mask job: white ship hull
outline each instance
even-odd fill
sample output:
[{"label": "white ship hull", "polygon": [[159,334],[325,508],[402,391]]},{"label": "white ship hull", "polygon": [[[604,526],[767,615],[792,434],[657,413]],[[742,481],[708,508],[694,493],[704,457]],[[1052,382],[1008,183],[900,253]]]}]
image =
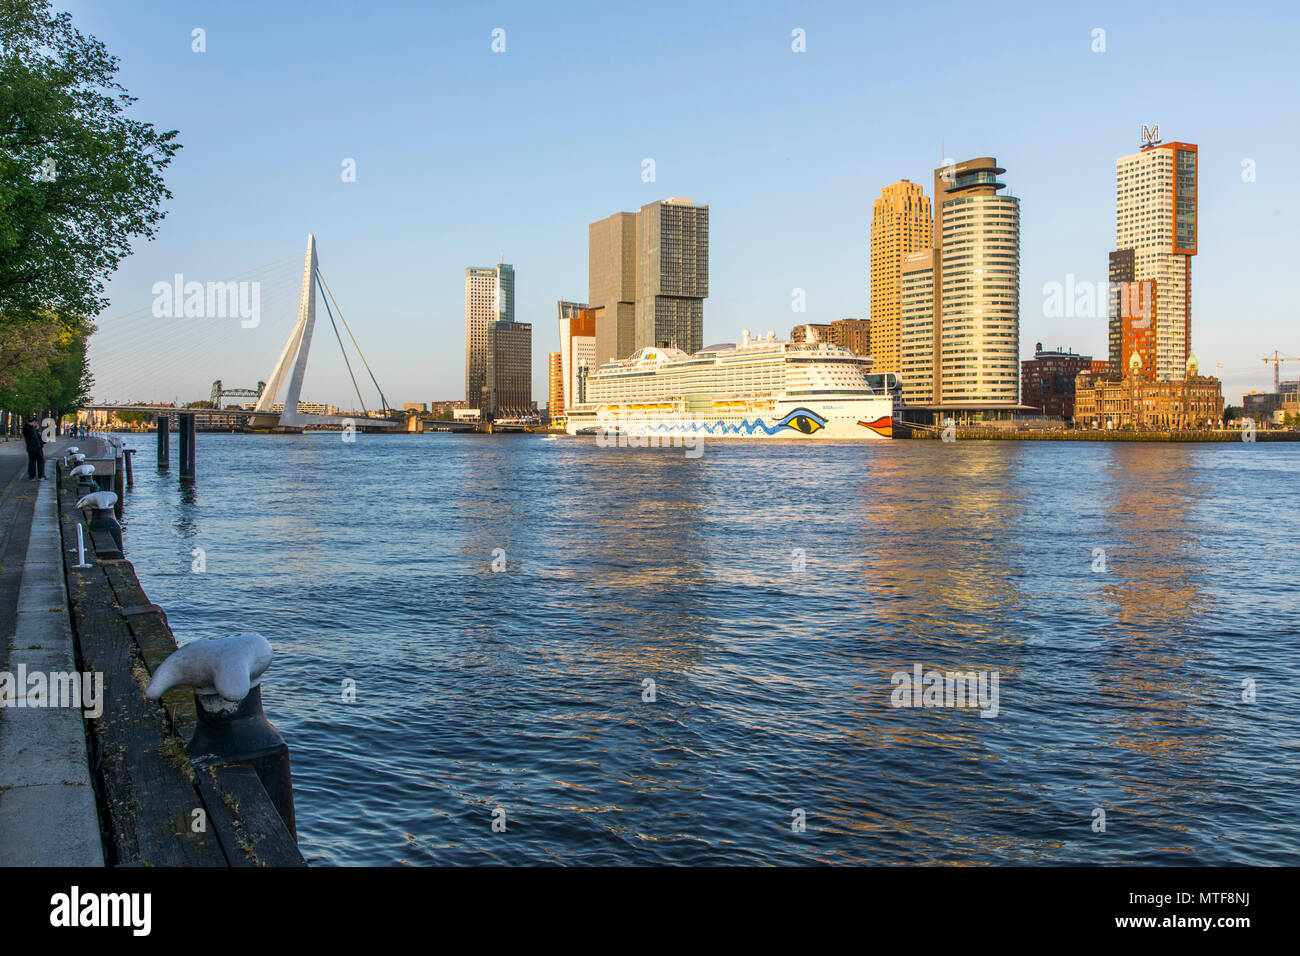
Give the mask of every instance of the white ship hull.
[{"label": "white ship hull", "polygon": [[742,345],[719,345],[690,354],[668,347],[644,347],[629,358],[608,362],[586,378],[585,401],[569,410],[565,429],[572,434],[595,434],[600,438],[616,435],[671,442],[697,438],[871,440],[891,438],[901,393],[889,375],[869,375],[871,360],[836,344],[779,342],[771,332],[766,339],[752,340],[746,331]]},{"label": "white ship hull", "polygon": [[895,402],[888,396],[834,398],[815,401],[780,398],[769,402],[717,403],[711,408],[689,410],[679,403],[644,406],[632,405],[607,405],[579,407],[572,410],[566,422],[566,431],[570,434],[626,435],[670,439],[696,435],[711,438],[759,439],[870,440],[891,438]]}]

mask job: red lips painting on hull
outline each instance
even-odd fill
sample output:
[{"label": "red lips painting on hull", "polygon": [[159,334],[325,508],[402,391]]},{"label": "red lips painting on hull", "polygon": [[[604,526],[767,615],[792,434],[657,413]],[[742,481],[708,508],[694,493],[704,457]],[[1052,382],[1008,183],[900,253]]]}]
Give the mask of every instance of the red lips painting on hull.
[{"label": "red lips painting on hull", "polygon": [[892,437],[892,417],[888,416],[882,416],[872,421],[859,420],[857,425],[870,429],[880,435],[887,437]]}]

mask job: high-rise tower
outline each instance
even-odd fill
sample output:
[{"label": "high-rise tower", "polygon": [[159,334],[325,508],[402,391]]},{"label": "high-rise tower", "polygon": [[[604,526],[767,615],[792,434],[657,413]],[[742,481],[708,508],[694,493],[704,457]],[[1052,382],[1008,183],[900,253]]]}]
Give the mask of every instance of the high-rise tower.
[{"label": "high-rise tower", "polygon": [[489,323],[497,321],[514,322],[515,273],[512,265],[501,263],[494,267],[470,267],[466,269],[466,398],[468,407],[479,408],[486,383]]},{"label": "high-rise tower", "polygon": [[602,310],[596,324],[596,366],[634,353],[637,270],[637,217],[635,213],[620,212],[589,225],[589,271],[588,302],[592,308]]},{"label": "high-rise tower", "polygon": [[901,257],[900,362],[905,400],[915,404],[941,406],[980,414],[1017,405],[1019,396],[1019,199],[998,194],[1006,186],[996,178],[1004,172],[992,157],[983,157],[934,170],[934,214],[932,248],[928,253],[911,253]]},{"label": "high-rise tower", "polygon": [[[1197,188],[1198,146],[1181,142],[1161,143],[1158,128],[1144,130],[1145,145],[1136,153],[1118,158],[1116,165],[1116,251],[1110,255],[1111,293],[1109,307],[1110,376],[1127,376],[1136,340],[1149,336],[1154,342],[1154,379],[1179,381],[1185,377],[1191,350],[1191,257],[1197,253]],[[1149,314],[1126,307],[1137,304]]]},{"label": "high-rise tower", "polygon": [[874,203],[870,232],[870,353],[873,360],[872,371],[899,373],[900,369],[900,324],[903,257],[911,253],[930,248],[933,236],[930,199],[924,194],[921,186],[905,179],[884,188]]},{"label": "high-rise tower", "polygon": [[703,301],[708,295],[709,263],[709,207],[684,198],[672,198],[643,206],[637,214],[637,235],[639,248],[634,351],[644,347],[675,347],[692,354],[703,347]]},{"label": "high-rise tower", "polygon": [[637,213],[616,213],[589,226],[589,303],[596,311],[596,365],[627,357],[642,347],[670,345],[691,353],[702,348],[703,302],[708,293],[709,207],[678,197],[644,205]]}]

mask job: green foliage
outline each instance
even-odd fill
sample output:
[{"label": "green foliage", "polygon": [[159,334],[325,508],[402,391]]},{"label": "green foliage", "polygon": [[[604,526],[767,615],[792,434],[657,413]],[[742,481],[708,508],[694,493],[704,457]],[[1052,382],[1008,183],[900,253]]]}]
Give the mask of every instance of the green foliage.
[{"label": "green foliage", "polygon": [[85,403],[92,382],[86,367],[86,341],[95,329],[89,320],[107,305],[103,286],[137,237],[152,238],[163,215],[160,206],[170,196],[161,176],[179,146],[175,131],[159,132],[152,125],[127,118],[123,113],[135,101],[115,79],[119,65],[100,42],[75,30],[67,13],[53,13],[48,0],[0,0],[0,405],[21,412],[68,412]]},{"label": "green foliage", "polygon": [[87,365],[87,339],[93,327],[82,321],[45,317],[7,326],[0,324],[0,355],[6,360],[0,370],[0,406],[23,413],[52,414],[56,417],[70,413],[88,402],[92,380]]},{"label": "green foliage", "polygon": [[105,308],[104,281],[129,252],[132,238],[152,238],[162,216],[161,203],[170,196],[161,176],[179,146],[176,131],[158,132],[153,126],[122,115],[134,100],[115,79],[118,64],[101,42],[76,30],[68,13],[54,14],[47,0],[0,0],[0,223],[0,314],[12,322],[50,312],[89,318]]},{"label": "green foliage", "polygon": [[116,420],[124,424],[131,425],[148,425],[153,423],[156,417],[155,413],[140,411],[116,411],[112,414]]}]

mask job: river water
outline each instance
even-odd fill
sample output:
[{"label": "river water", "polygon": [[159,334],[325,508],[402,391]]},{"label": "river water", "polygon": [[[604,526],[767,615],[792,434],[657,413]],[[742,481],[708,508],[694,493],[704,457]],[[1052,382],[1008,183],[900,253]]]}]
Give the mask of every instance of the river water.
[{"label": "river water", "polygon": [[[316,434],[297,437],[199,434],[195,487],[153,470],[153,435],[137,436],[137,482],[126,503],[126,545],[148,595],[166,608],[178,640],[258,630],[276,649],[263,689],[267,712],[291,746],[301,847],[313,864],[1300,863],[1300,639],[1297,635],[1300,444],[1162,444],[1031,442],[710,442],[698,459],[671,449],[599,448],[594,440],[524,436]],[[896,706],[894,674],[974,671],[997,689],[996,707]]]}]

